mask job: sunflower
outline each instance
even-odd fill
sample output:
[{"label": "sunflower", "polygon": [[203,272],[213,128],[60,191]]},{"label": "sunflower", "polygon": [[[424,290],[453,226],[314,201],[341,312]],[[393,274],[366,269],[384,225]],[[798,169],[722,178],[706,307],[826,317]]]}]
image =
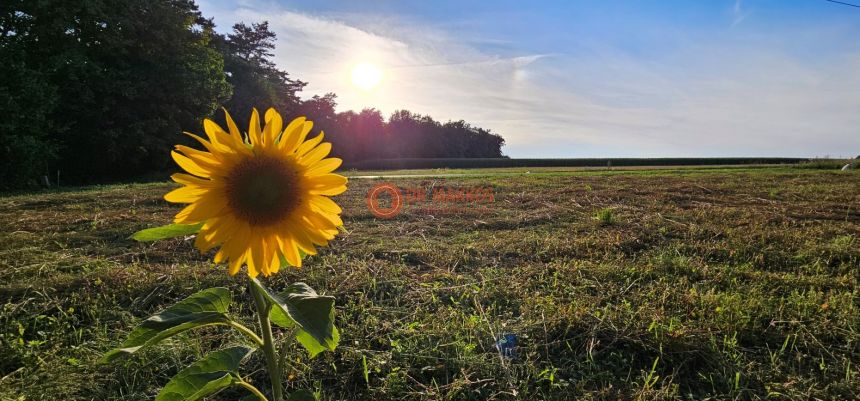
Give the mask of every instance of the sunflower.
[{"label": "sunflower", "polygon": [[171,154],[176,163],[187,172],[174,174],[170,177],[183,186],[166,194],[164,198],[169,202],[189,204],[175,216],[175,224],[203,224],[194,244],[202,253],[221,246],[213,258],[216,263],[227,262],[229,275],[235,275],[243,264],[247,265],[249,276],[254,277],[261,273],[268,276],[278,271],[283,259],[296,268],[302,266],[301,253],[316,254],[316,246],[324,246],[334,238],[343,222],[339,216],[342,210],[330,197],[346,191],[347,178],[333,173],[343,162],[337,158],[327,158],[332,144],[323,142],[324,132],[311,139],[306,139],[314,124],[303,117],[294,120],[284,128],[282,116],[271,108],[264,115],[265,126],[261,129],[259,114],[255,108],[251,116],[247,137],[243,137],[229,113],[224,110],[229,133],[210,119],[203,120],[207,139],[185,132],[203,145],[206,152],[178,144]]}]

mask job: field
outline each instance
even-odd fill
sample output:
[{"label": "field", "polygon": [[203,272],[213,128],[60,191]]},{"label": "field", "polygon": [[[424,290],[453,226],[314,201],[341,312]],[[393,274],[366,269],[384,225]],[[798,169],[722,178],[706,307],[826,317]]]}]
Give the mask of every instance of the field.
[{"label": "field", "polygon": [[[290,350],[289,388],[323,388],[324,400],[560,400],[671,399],[756,400],[853,399],[860,388],[860,173],[785,167],[656,170],[496,170],[405,172],[421,176],[387,178],[402,188],[491,186],[495,202],[472,206],[458,202],[433,205],[435,210],[409,206],[393,220],[380,220],[369,212],[365,197],[372,185],[386,180],[355,177],[338,201],[344,208],[345,231],[327,250],[308,259],[306,267],[273,277],[274,288],[300,280],[337,299],[337,324],[343,334],[337,351],[310,360],[301,349]],[[189,238],[142,245],[126,238],[138,229],[167,223],[178,209],[161,200],[170,183],[107,186],[0,197],[0,400],[149,400],[177,369],[222,343],[220,328],[206,328],[116,365],[97,365],[100,355],[118,344],[139,320],[204,287],[229,286],[244,309],[252,307],[244,282],[193,249]],[[507,332],[517,336],[516,356],[503,359],[493,346]],[[265,381],[262,359],[257,355],[245,364],[251,381]],[[231,401],[246,394],[232,388],[214,398]]]},{"label": "field", "polygon": [[541,159],[527,158],[460,158],[421,158],[375,159],[360,161],[349,166],[363,170],[420,169],[445,168],[521,168],[526,167],[530,168],[539,167],[547,168],[572,167],[598,167],[625,166],[629,167],[680,166],[754,165],[771,164],[799,164],[843,162],[837,159],[812,159],[772,157],[766,158],[737,157],[731,158],[580,158],[545,158]]}]

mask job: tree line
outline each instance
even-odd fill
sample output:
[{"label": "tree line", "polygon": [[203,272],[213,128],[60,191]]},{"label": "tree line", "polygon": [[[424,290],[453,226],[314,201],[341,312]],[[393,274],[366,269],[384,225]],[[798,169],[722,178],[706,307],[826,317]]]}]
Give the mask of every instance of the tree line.
[{"label": "tree line", "polygon": [[336,95],[331,93],[303,100],[298,96],[306,84],[278,68],[272,60],[276,37],[267,23],[235,24],[229,34],[216,33],[214,20],[204,17],[193,0],[9,0],[0,5],[0,161],[0,188],[18,188],[32,185],[40,177],[61,175],[64,183],[92,183],[133,179],[170,170],[169,150],[177,143],[189,143],[181,131],[201,132],[201,119],[208,117],[224,122],[219,107],[224,106],[245,127],[250,109],[274,107],[289,117],[304,115],[314,120],[317,127],[325,130],[335,153],[348,165],[367,160],[390,158],[458,157],[500,157],[503,137],[463,121],[439,122],[427,116],[400,109],[386,119],[378,110],[336,112]]}]

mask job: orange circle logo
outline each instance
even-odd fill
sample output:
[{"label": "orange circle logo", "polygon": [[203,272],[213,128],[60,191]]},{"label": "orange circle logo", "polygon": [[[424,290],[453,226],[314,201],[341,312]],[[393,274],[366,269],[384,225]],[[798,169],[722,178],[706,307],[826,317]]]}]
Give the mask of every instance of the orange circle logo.
[{"label": "orange circle logo", "polygon": [[[398,187],[390,183],[381,183],[383,184],[378,184],[371,188],[367,196],[367,203],[369,208],[373,215],[379,218],[388,219],[392,218],[399,214],[403,206],[403,198]],[[391,200],[391,206],[387,208],[381,206],[379,202],[380,197],[386,193],[390,194]]]}]

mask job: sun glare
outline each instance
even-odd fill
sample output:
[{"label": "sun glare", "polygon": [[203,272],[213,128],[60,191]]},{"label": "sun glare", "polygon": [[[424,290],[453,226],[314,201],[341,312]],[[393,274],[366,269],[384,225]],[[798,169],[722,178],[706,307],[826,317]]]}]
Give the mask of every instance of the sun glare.
[{"label": "sun glare", "polygon": [[362,63],[355,66],[352,71],[352,83],[363,90],[371,90],[377,86],[381,81],[383,76],[382,71],[373,65],[368,63]]}]

